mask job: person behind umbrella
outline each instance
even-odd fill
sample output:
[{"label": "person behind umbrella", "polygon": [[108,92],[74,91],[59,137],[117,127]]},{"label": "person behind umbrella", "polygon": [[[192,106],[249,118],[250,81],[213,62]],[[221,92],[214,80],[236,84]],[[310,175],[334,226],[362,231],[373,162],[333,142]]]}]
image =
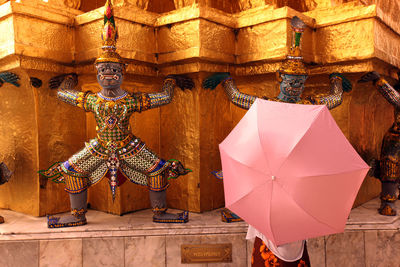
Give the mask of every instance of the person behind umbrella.
[{"label": "person behind umbrella", "polygon": [[[381,205],[378,211],[380,214],[388,216],[395,216],[397,212],[394,208],[394,204],[399,195],[400,167],[400,85],[400,81],[393,87],[383,78],[376,72],[369,72],[361,77],[360,82],[367,82],[372,81],[382,95],[394,108],[394,116],[395,120],[391,128],[387,132],[384,137],[382,143],[380,161],[374,161],[373,166],[373,175],[381,181],[381,192],[380,197],[381,201]],[[400,80],[400,73],[398,73],[399,77]]]},{"label": "person behind umbrella", "polygon": [[[330,110],[338,106],[342,103],[343,90],[347,92],[351,90],[351,83],[342,75],[338,73],[334,73],[330,74],[330,95],[317,95],[302,99],[301,96],[304,89],[304,84],[308,76],[308,71],[306,68],[301,55],[301,40],[302,34],[306,26],[302,20],[295,16],[291,21],[293,32],[292,44],[288,55],[281,67],[277,72],[277,76],[280,86],[280,92],[278,96],[273,98],[263,98],[267,100],[290,103],[305,104],[326,105]],[[253,266],[274,266],[278,261],[281,266],[309,266],[309,261],[307,251],[305,247],[305,241],[298,241],[280,246],[276,246],[253,227],[249,226],[247,237],[249,239],[255,239],[252,260]],[[203,88],[208,89],[215,89],[217,85],[221,83],[224,88],[227,95],[232,103],[243,109],[249,109],[257,97],[242,93],[238,89],[229,73],[216,73],[203,80]],[[216,176],[223,177],[220,171]]]}]

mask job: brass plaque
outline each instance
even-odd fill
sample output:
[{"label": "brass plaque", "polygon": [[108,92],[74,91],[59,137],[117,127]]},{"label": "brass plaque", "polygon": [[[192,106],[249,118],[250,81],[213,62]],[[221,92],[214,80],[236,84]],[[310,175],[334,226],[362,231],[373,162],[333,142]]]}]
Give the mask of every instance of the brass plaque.
[{"label": "brass plaque", "polygon": [[181,244],[181,263],[196,263],[219,262],[232,262],[232,243],[225,243],[223,244],[198,244],[196,245],[192,244]]}]

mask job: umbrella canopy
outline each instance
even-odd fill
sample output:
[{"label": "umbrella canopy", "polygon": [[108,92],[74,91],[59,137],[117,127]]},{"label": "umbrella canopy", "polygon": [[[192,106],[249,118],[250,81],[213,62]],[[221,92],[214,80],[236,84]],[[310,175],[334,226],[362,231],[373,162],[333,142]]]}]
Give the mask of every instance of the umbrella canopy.
[{"label": "umbrella canopy", "polygon": [[343,231],[351,208],[360,186],[369,168],[357,153],[338,127],[325,105],[307,105],[283,103],[257,99],[239,123],[219,146],[220,150],[224,180],[225,201],[226,207],[233,211],[277,245]]}]

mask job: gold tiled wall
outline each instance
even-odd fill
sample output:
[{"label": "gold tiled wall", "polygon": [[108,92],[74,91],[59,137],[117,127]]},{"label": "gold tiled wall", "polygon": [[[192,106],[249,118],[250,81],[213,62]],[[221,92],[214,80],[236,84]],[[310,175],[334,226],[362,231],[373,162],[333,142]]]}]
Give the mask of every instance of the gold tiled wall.
[{"label": "gold tiled wall", "polygon": [[[119,31],[118,51],[129,63],[123,86],[128,91],[154,92],[161,89],[163,77],[168,74],[187,74],[196,82],[193,91],[176,89],[172,104],[135,115],[131,121],[133,132],[164,159],[175,158],[183,161],[193,172],[170,182],[167,198],[171,207],[200,212],[223,206],[223,184],[209,173],[220,168],[218,145],[246,112],[229,103],[221,86],[210,92],[201,88],[201,81],[211,73],[219,71],[230,71],[241,91],[259,96],[276,96],[279,90],[274,74],[287,54],[291,39],[290,18],[297,15],[308,25],[303,38],[302,54],[310,69],[310,76],[307,81],[305,95],[328,91],[329,83],[328,75],[332,72],[340,72],[348,76],[353,85],[353,92],[345,94],[343,105],[331,112],[342,130],[359,153],[367,160],[378,155],[383,134],[392,122],[392,109],[371,85],[356,84],[363,72],[376,70],[389,78],[400,65],[399,58],[400,30],[393,21],[394,15],[379,0],[368,6],[356,1],[306,1],[304,6],[296,6],[294,1],[238,1],[228,6],[227,1],[190,0],[166,2],[156,10],[154,1],[118,0],[114,10]],[[93,116],[56,100],[55,92],[49,89],[47,83],[50,78],[61,73],[78,72],[81,90],[98,91],[93,63],[100,50],[100,29],[103,10],[81,5],[82,11],[36,0],[9,2],[0,5],[0,30],[4,33],[0,37],[0,71],[13,71],[20,74],[22,87],[18,88],[8,85],[0,88],[3,101],[0,105],[0,111],[9,118],[0,122],[3,126],[0,138],[3,158],[15,171],[13,181],[0,188],[0,206],[35,215],[42,215],[68,210],[68,200],[62,185],[41,181],[35,171],[48,167],[52,162],[65,160],[83,146],[83,142],[96,134]],[[127,183],[120,187],[115,202],[110,199],[108,183],[104,180],[90,189],[89,201],[93,208],[119,214],[149,207],[147,188]],[[380,189],[377,180],[367,177],[355,203],[361,203],[376,196]],[[33,76],[43,80],[43,87],[36,89],[29,85],[29,78]]]}]

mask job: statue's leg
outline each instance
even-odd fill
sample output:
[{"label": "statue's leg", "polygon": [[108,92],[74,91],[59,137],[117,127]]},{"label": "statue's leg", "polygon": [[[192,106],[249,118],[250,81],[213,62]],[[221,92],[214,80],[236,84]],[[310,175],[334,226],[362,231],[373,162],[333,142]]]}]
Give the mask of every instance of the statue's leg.
[{"label": "statue's leg", "polygon": [[105,160],[92,155],[90,151],[85,147],[77,153],[72,156],[65,162],[55,164],[47,170],[40,171],[40,173],[48,178],[56,179],[65,182],[65,189],[67,193],[69,193],[71,208],[71,216],[48,216],[48,228],[69,227],[87,224],[85,216],[87,205],[87,188],[92,184],[102,179],[107,170],[107,166]]},{"label": "statue's leg", "polygon": [[380,197],[381,201],[381,205],[379,209],[378,210],[380,214],[388,216],[394,216],[396,215],[396,211],[394,207],[394,204],[398,197],[398,190],[399,184],[398,182],[388,181],[383,181],[381,182],[382,186],[382,189]]},{"label": "statue's leg", "polygon": [[87,210],[87,190],[83,190],[85,191],[75,194],[69,194],[71,207],[71,215],[59,216],[48,216],[48,227],[53,228],[70,227],[79,226],[87,224],[85,214]]},{"label": "statue's leg", "polygon": [[159,223],[184,223],[188,222],[189,218],[189,214],[188,211],[185,211],[177,214],[167,213],[166,195],[166,191],[151,191],[150,189],[150,200],[152,207],[153,213],[154,213],[153,217],[153,221]]},{"label": "statue's leg", "polygon": [[148,183],[150,200],[152,208],[154,214],[153,217],[153,221],[159,223],[184,223],[188,222],[189,216],[188,210],[177,214],[167,213],[166,192],[166,188],[168,187],[166,171],[158,175],[150,176],[149,175],[149,179]]},{"label": "statue's leg", "polygon": [[[177,214],[171,214],[166,212],[167,208],[166,199],[166,190],[168,186],[168,179],[173,178],[174,179],[182,175],[187,174],[190,170],[184,168],[181,162],[175,160],[167,161],[161,159],[153,152],[146,147],[144,143],[140,143],[141,148],[137,153],[129,157],[124,157],[120,162],[120,167],[124,174],[133,182],[145,185],[147,183],[149,190],[150,199],[154,214],[153,219],[154,222],[165,223],[184,223],[188,221],[188,213],[187,211]],[[147,181],[143,180],[143,178],[147,178]]]}]

